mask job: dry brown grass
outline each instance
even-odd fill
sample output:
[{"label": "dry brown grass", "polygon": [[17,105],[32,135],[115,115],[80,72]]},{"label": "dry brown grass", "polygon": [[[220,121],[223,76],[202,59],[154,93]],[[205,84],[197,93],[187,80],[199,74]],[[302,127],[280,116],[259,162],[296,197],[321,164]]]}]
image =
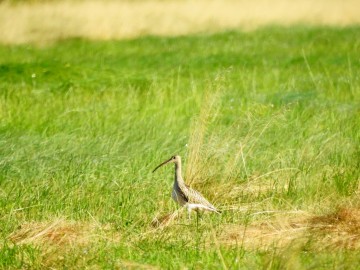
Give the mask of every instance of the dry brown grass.
[{"label": "dry brown grass", "polygon": [[284,247],[294,243],[299,244],[304,244],[309,241],[318,249],[333,248],[360,249],[360,209],[354,208],[341,208],[333,213],[321,216],[314,216],[302,211],[297,212],[274,212],[274,217],[269,220],[247,225],[229,225],[225,227],[219,237],[219,241],[223,244],[232,245],[237,245],[241,244],[248,248],[266,248],[270,246]]},{"label": "dry brown grass", "polygon": [[33,222],[25,223],[10,235],[9,238],[12,242],[19,244],[33,244],[40,245],[47,244],[52,246],[65,247],[84,246],[103,239],[111,238],[112,241],[116,240],[119,241],[121,235],[110,233],[110,225],[103,225],[93,222],[78,222],[61,219],[57,219],[49,222]]},{"label": "dry brown grass", "polygon": [[[156,216],[152,221],[151,224],[154,228],[162,228],[166,227],[170,225],[179,217],[180,212],[181,211],[177,210],[172,213],[161,215]],[[181,210],[183,209],[182,207]]]},{"label": "dry brown grass", "polygon": [[145,34],[164,35],[178,35],[206,31],[216,31],[231,28],[251,29],[268,24],[275,24],[288,25],[301,23],[327,25],[347,25],[360,23],[360,1],[354,0],[320,0],[316,1],[306,0],[258,0],[252,1],[236,0],[164,1],[157,0],[137,1],[101,1],[92,0],[88,1],[63,1],[10,5],[5,2],[0,4],[0,42],[9,44],[31,42],[47,42],[70,37],[81,37],[93,39],[117,39],[137,37]]},{"label": "dry brown grass", "polygon": [[116,269],[139,269],[144,270],[142,269],[150,270],[161,269],[161,268],[156,266],[145,264],[141,264],[136,262],[125,260],[120,260],[122,261],[116,264]]},{"label": "dry brown grass", "polygon": [[[95,221],[91,222],[83,222],[68,220],[61,218],[55,220],[46,222],[30,222],[24,224],[7,237],[13,243],[19,245],[34,245],[39,247],[42,254],[40,264],[42,268],[49,268],[53,269],[53,265],[55,265],[63,260],[65,256],[75,253],[86,253],[90,251],[93,246],[100,242],[113,243],[119,243],[122,239],[120,233],[111,229],[111,224],[101,224]],[[160,269],[155,265],[143,264],[128,260],[119,259],[116,263],[116,268],[123,269]],[[79,268],[86,266],[92,269],[95,267],[89,265],[87,261],[80,262],[85,264]],[[95,269],[99,269],[96,265]]]},{"label": "dry brown grass", "polygon": [[[249,215],[259,215],[258,220],[246,225],[242,224],[224,224],[217,228],[210,229],[205,233],[208,244],[213,245],[215,240],[217,246],[242,246],[247,249],[267,249],[275,247],[285,249],[289,247],[299,247],[310,244],[312,249],[318,250],[329,249],[345,249],[356,250],[360,248],[360,208],[343,208],[337,210],[330,214],[317,216],[303,211],[274,211],[254,212]],[[123,239],[120,233],[112,228],[111,224],[102,224],[95,222],[84,222],[62,219],[46,222],[33,222],[25,223],[7,237],[10,241],[18,245],[34,245],[40,248],[43,260],[39,263],[44,267],[48,267],[62,259],[66,255],[75,252],[86,252],[97,243],[118,244],[122,241],[133,243],[148,239],[162,238],[165,234],[170,239],[176,239],[180,232],[185,233],[181,237],[187,237],[191,242],[194,234],[190,231],[183,232],[183,227],[176,225],[185,221],[178,219],[178,212],[174,215],[166,215],[156,220],[155,227],[130,239]],[[118,264],[119,268],[140,269],[157,269],[153,266],[141,264],[129,261],[119,260]]]},{"label": "dry brown grass", "polygon": [[266,248],[272,245],[280,247],[285,246],[296,239],[298,241],[303,238],[304,232],[308,229],[307,222],[307,218],[308,214],[303,212],[289,214],[287,211],[282,213],[276,213],[273,218],[273,219],[256,223],[245,225],[237,225],[233,224],[226,226],[219,237],[219,241],[223,244],[228,245],[242,245],[247,248]]},{"label": "dry brown grass", "polygon": [[204,179],[199,179],[201,175],[206,175],[202,173],[209,167],[205,166],[206,162],[203,151],[204,145],[204,141],[207,131],[209,124],[212,120],[216,114],[215,105],[219,98],[221,94],[218,88],[214,90],[209,89],[209,92],[204,96],[204,100],[201,107],[202,108],[198,116],[193,119],[191,129],[190,127],[191,132],[189,136],[188,149],[187,161],[185,175],[185,179],[188,185],[196,184],[196,182],[200,182]]},{"label": "dry brown grass", "polygon": [[356,249],[360,248],[360,209],[348,208],[340,208],[335,212],[327,215],[321,216],[317,216],[310,219],[311,229],[310,228],[311,233],[315,233],[321,237],[321,243],[323,247],[333,246],[352,249]]}]

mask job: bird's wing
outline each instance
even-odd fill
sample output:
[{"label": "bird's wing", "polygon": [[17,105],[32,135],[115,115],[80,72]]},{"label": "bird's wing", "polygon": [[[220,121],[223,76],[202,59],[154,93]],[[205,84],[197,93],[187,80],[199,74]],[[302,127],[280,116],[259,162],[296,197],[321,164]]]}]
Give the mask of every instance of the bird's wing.
[{"label": "bird's wing", "polygon": [[212,205],[209,201],[204,198],[202,194],[193,189],[189,187],[188,188],[187,197],[189,202],[192,203],[201,204],[214,210],[217,211],[216,207]]}]

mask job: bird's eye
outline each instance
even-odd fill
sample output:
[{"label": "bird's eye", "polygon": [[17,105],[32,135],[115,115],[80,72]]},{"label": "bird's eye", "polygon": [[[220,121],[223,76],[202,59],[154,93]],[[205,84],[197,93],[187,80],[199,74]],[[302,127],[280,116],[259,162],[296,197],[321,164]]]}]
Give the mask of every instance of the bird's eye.
[{"label": "bird's eye", "polygon": [[176,159],[176,157],[174,155],[172,159]]}]

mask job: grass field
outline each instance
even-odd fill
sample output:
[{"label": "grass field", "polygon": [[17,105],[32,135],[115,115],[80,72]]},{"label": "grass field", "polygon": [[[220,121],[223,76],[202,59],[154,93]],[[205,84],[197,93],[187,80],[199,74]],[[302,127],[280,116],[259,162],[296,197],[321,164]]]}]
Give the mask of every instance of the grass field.
[{"label": "grass field", "polygon": [[[71,39],[40,47],[33,45],[0,45],[0,268],[59,268],[200,269],[359,269],[360,245],[360,58],[360,27],[337,28],[296,26],[291,28],[268,27],[245,33],[233,31],[178,37],[146,37],[124,41],[94,41]],[[204,214],[196,227],[195,216],[189,221],[185,214],[171,222],[153,226],[152,219],[163,217],[177,209],[170,196],[173,178],[173,167],[167,166],[153,174],[151,169],[174,154],[183,156],[185,181],[200,191],[224,213],[220,215]]]}]

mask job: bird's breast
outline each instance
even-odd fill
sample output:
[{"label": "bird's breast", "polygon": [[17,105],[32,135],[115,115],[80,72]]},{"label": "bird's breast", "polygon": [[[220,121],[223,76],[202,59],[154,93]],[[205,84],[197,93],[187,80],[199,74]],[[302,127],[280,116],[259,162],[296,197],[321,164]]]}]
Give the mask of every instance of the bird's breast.
[{"label": "bird's breast", "polygon": [[174,185],[172,192],[172,196],[173,200],[181,206],[185,205],[187,202],[187,201],[184,194]]}]

